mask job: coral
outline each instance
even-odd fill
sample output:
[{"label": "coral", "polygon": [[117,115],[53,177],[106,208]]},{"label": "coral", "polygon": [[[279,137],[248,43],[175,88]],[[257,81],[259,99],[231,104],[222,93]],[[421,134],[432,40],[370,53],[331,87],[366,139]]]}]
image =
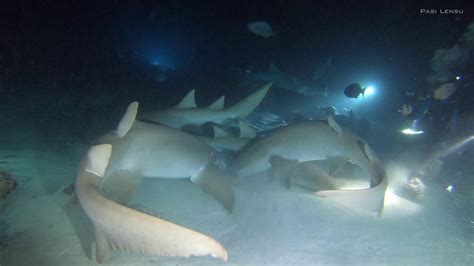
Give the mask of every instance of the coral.
[{"label": "coral", "polygon": [[6,198],[9,192],[16,188],[17,184],[13,177],[10,173],[4,171],[0,171],[0,200],[2,200]]},{"label": "coral", "polygon": [[404,190],[415,200],[419,202],[423,201],[424,198],[425,186],[421,180],[417,177],[412,177],[412,178],[408,180],[406,184],[404,186]]}]

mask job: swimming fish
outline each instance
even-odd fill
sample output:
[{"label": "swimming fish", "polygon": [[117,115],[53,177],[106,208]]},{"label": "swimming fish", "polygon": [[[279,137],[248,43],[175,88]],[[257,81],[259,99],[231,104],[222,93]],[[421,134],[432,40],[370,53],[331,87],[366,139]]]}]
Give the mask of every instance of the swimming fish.
[{"label": "swimming fish", "polygon": [[277,35],[276,34],[272,29],[271,25],[268,22],[264,21],[254,21],[247,24],[248,29],[254,33],[255,34],[263,37],[266,38],[273,36]]},{"label": "swimming fish", "polygon": [[456,90],[456,86],[452,83],[444,83],[433,91],[433,98],[439,100],[443,100],[449,98]]},{"label": "swimming fish", "polygon": [[351,84],[345,88],[344,93],[347,97],[352,98],[358,98],[358,96],[362,94],[363,97],[365,92],[365,91],[367,88],[362,89],[359,83],[353,83]]}]

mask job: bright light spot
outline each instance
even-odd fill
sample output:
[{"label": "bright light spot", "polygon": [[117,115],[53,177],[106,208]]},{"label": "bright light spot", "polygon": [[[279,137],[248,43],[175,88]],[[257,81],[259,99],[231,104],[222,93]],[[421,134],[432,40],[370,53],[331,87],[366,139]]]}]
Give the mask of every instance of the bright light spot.
[{"label": "bright light spot", "polygon": [[462,78],[460,76],[455,76],[457,77],[454,79],[459,80]]},{"label": "bright light spot", "polygon": [[157,66],[159,65],[159,62],[157,61],[152,61],[151,64]]},{"label": "bright light spot", "polygon": [[371,86],[368,86],[365,90],[364,95],[370,95],[374,93],[375,93],[375,87]]},{"label": "bright light spot", "polygon": [[446,190],[449,192],[453,192],[454,191],[454,187],[451,185],[450,185],[446,187]]},{"label": "bright light spot", "polygon": [[421,130],[415,130],[411,128],[406,128],[408,129],[405,129],[401,131],[403,134],[410,135],[416,135],[421,134],[424,132]]}]

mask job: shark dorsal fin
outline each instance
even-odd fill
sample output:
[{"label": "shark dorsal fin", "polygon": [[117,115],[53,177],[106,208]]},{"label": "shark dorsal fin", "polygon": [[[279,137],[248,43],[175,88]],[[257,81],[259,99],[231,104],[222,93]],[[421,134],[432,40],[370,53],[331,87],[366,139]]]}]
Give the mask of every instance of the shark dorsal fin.
[{"label": "shark dorsal fin", "polygon": [[130,130],[134,123],[137,115],[139,104],[138,102],[134,101],[128,106],[126,111],[124,115],[120,121],[116,131],[118,136],[121,138],[125,136]]},{"label": "shark dorsal fin", "polygon": [[178,105],[175,106],[175,108],[183,109],[184,108],[193,108],[197,107],[195,100],[195,89],[193,89],[180,101]]},{"label": "shark dorsal fin", "polygon": [[224,107],[225,96],[222,96],[219,98],[214,102],[207,107],[208,109],[215,110],[222,110]]},{"label": "shark dorsal fin", "polygon": [[342,129],[338,123],[336,122],[332,116],[328,116],[327,121],[329,126],[340,136],[342,136]]},{"label": "shark dorsal fin", "polygon": [[256,132],[243,121],[241,120],[239,120],[240,136],[238,137],[243,138],[245,138],[252,139],[256,137]]},{"label": "shark dorsal fin", "polygon": [[214,126],[213,125],[214,137],[215,138],[224,138],[229,137],[230,134],[224,130],[218,127]]},{"label": "shark dorsal fin", "polygon": [[112,151],[112,144],[102,144],[96,145],[91,147],[88,152],[86,159],[85,171],[96,175],[102,177],[104,176],[107,166],[108,166]]},{"label": "shark dorsal fin", "polygon": [[280,72],[279,69],[274,65],[276,64],[271,63],[269,66],[269,72],[274,72],[272,73]]}]

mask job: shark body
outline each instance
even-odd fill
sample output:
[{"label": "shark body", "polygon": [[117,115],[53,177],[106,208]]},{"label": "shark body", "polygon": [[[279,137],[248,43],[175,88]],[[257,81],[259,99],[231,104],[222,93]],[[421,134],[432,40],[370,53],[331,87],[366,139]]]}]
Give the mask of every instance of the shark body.
[{"label": "shark body", "polygon": [[227,260],[227,254],[224,248],[216,241],[209,237],[188,229],[152,216],[147,215],[131,209],[126,206],[137,186],[144,177],[190,178],[192,182],[198,185],[205,191],[212,194],[228,209],[232,209],[234,200],[232,190],[224,175],[216,166],[215,151],[193,136],[175,129],[164,126],[135,121],[139,103],[135,102],[129,106],[116,131],[108,134],[101,139],[99,144],[91,148],[81,165],[76,181],[79,202],[94,225],[96,237],[96,252],[99,263],[105,261],[112,250],[116,250],[168,256],[198,256],[209,255]]},{"label": "shark body", "polygon": [[99,263],[105,262],[113,250],[117,250],[150,255],[173,256],[202,256],[209,255],[227,260],[227,253],[223,246],[215,240],[203,234],[149,215],[134,210],[110,200],[103,195],[101,189],[102,178],[112,153],[112,144],[103,144],[92,147],[81,162],[76,180],[76,190],[79,201],[85,212],[92,222],[94,227],[96,240],[96,258]]},{"label": "shark body", "polygon": [[369,189],[353,190],[328,190],[315,192],[316,196],[327,197],[347,207],[370,212],[375,212],[380,215],[383,208],[385,191],[387,184],[386,172],[381,163],[374,153],[364,141],[338,125],[330,116],[327,121],[311,121],[298,123],[290,126],[280,128],[271,134],[255,142],[235,158],[231,165],[232,171],[239,176],[250,176],[267,170],[272,167],[271,163],[276,156],[297,162],[305,162],[317,160],[323,160],[334,157],[345,157],[352,163],[357,165],[371,176],[371,185]]},{"label": "shark body", "polygon": [[220,123],[230,118],[244,118],[254,110],[260,103],[265,96],[272,85],[272,83],[268,83],[261,88],[234,105],[226,108],[224,108],[224,96],[223,96],[207,107],[197,107],[194,97],[194,90],[190,91],[177,106],[167,109],[159,110],[144,114],[139,119],[155,122],[175,128],[182,128],[188,125],[201,125],[207,122],[211,122]]}]

